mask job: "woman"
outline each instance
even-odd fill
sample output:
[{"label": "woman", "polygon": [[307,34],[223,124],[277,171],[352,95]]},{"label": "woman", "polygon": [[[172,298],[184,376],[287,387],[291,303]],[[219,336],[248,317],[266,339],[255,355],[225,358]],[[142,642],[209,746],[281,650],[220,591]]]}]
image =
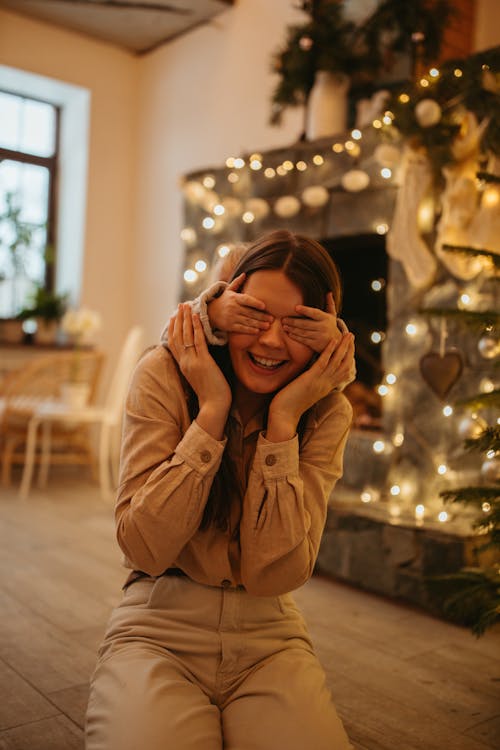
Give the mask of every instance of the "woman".
[{"label": "woman", "polygon": [[136,369],[127,403],[116,519],[118,540],[131,571],[122,602],[112,615],[92,683],[87,720],[87,750],[276,750],[346,750],[350,746],[335,709],[301,615],[288,592],[302,585],[312,574],[325,521],[328,496],[341,473],[343,449],[353,413],[344,395],[333,390],[352,368],[353,338],[349,333],[332,338],[320,354],[287,335],[283,321],[297,315],[297,304],[325,309],[328,291],[339,309],[340,283],[336,268],[323,248],[313,241],[281,230],[263,237],[244,255],[233,275],[246,274],[242,292],[263,302],[268,325],[257,333],[229,333],[227,346],[208,348],[199,318],[184,304],[169,325],[169,350],[158,346],[143,358]]}]

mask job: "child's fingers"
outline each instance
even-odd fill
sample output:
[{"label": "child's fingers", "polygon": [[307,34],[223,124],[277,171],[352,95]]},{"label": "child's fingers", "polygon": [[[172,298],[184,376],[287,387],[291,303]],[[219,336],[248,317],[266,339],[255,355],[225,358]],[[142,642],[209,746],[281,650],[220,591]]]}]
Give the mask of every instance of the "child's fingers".
[{"label": "child's fingers", "polygon": [[[265,310],[265,303],[262,301],[250,295],[243,293],[241,293],[238,297],[239,304],[252,309],[256,311],[261,310],[259,311]],[[272,320],[272,316],[267,313],[262,313],[266,319]]]},{"label": "child's fingers", "polygon": [[[302,305],[296,305],[295,309],[298,314],[317,321],[324,319],[326,313],[318,308],[311,307]],[[295,320],[299,322],[300,318],[289,317],[284,320]]]},{"label": "child's fingers", "polygon": [[238,289],[240,289],[243,284],[246,277],[246,273],[242,273],[234,279],[233,280],[233,281],[229,283],[227,289],[231,290],[232,291],[238,291]]}]

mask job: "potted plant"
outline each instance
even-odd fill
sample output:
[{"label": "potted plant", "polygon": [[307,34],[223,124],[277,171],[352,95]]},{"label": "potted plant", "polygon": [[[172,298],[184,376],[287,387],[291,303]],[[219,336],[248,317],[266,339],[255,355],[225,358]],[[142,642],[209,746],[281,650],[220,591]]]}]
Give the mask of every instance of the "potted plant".
[{"label": "potted plant", "polygon": [[17,316],[19,320],[35,319],[37,327],[36,332],[36,339],[38,343],[51,343],[55,341],[58,327],[67,307],[67,295],[54,293],[41,286],[36,289],[30,300],[28,306],[23,309]]}]

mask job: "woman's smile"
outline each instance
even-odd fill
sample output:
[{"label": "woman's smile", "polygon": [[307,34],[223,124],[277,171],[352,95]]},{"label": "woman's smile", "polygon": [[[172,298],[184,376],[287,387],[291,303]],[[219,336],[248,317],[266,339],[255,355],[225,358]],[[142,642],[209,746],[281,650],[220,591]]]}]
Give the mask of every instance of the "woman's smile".
[{"label": "woman's smile", "polygon": [[283,387],[305,369],[310,362],[313,352],[309,347],[290,338],[283,329],[281,321],[284,317],[296,315],[295,306],[303,303],[302,291],[280,270],[264,270],[253,273],[244,286],[245,292],[263,301],[267,310],[274,318],[268,329],[257,334],[229,334],[228,343],[233,369],[239,384],[249,391],[260,394],[271,394]]}]

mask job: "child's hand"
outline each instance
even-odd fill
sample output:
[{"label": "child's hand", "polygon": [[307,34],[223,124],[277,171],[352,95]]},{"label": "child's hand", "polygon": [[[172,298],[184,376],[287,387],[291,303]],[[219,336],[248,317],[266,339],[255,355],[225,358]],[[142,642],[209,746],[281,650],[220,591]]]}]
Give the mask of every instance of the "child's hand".
[{"label": "child's hand", "polygon": [[241,274],[227,286],[219,297],[210,301],[207,306],[210,324],[213,330],[251,334],[256,334],[268,328],[273,319],[271,315],[263,311],[265,307],[264,303],[251,295],[238,292],[245,280],[245,274]]},{"label": "child's hand", "polygon": [[330,341],[334,340],[338,344],[342,336],[337,323],[336,311],[332,293],[328,292],[326,300],[328,310],[324,311],[316,308],[300,305],[296,305],[296,313],[302,317],[287,317],[282,320],[283,330],[294,340],[308,346],[316,352],[322,352]]}]

